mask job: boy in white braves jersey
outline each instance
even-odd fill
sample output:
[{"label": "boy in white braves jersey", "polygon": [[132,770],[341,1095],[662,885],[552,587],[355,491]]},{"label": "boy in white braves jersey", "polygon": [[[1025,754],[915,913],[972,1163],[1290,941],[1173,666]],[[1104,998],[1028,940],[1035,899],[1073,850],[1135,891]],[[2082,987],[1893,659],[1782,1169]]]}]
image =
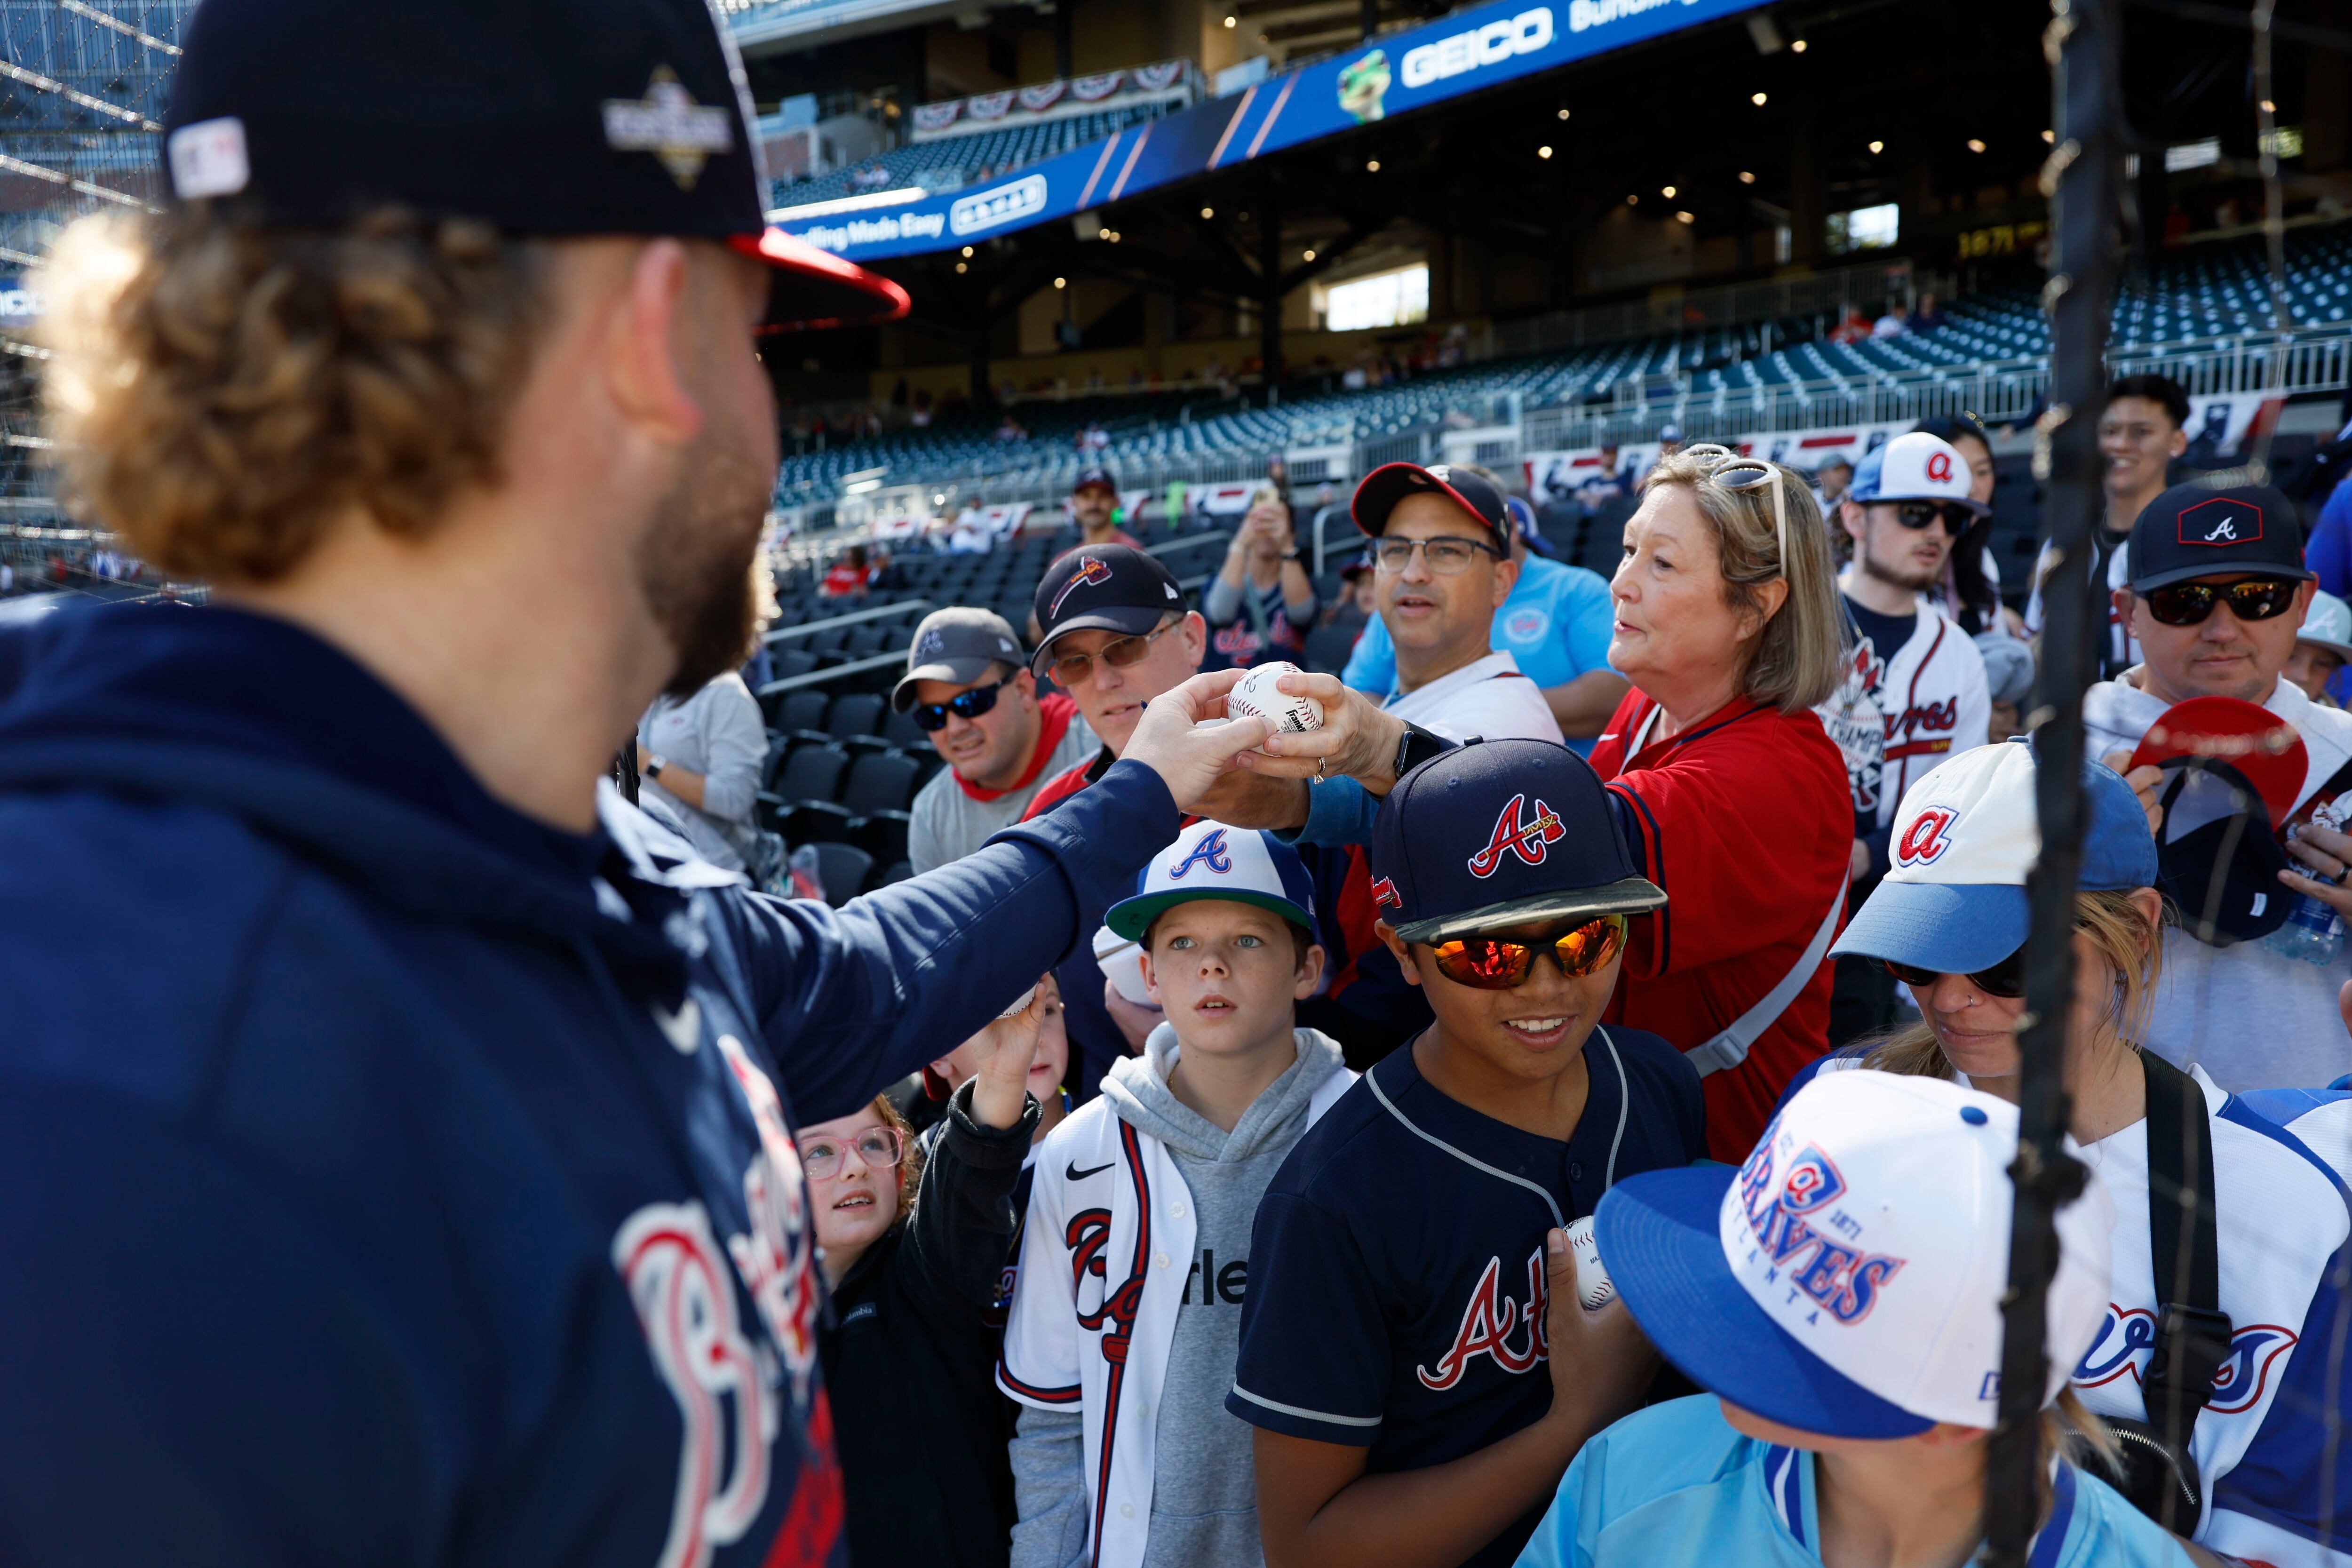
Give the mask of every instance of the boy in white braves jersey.
[{"label": "boy in white braves jersey", "polygon": [[1013,1568],[1056,1568],[1082,1560],[1107,1568],[1253,1568],[1261,1563],[1248,1427],[1222,1408],[1234,1374],[1253,1221],[1265,1187],[1307,1127],[1353,1082],[1335,1040],[1293,1025],[1293,1005],[1318,990],[1325,954],[1314,942],[1311,880],[1296,853],[1265,834],[1204,820],[1185,831],[1140,874],[1136,894],[1111,907],[1106,923],[1145,947],[1145,976],[1166,1016],[1139,1058],[1121,1059],[1104,1079],[1100,1096],[1073,1114],[1041,1146],[998,1384],[1025,1408],[1012,1448],[1019,1520],[1011,1548]]}]

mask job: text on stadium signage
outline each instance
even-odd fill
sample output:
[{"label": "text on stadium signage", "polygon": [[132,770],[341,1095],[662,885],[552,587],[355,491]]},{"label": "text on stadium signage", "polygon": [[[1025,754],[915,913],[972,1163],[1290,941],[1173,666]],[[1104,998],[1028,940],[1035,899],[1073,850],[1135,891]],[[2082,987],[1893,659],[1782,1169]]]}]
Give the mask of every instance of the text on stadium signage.
[{"label": "text on stadium signage", "polygon": [[[1571,0],[1570,10],[1570,24],[1571,32],[1580,32],[1639,15],[1670,3],[1672,0]],[[1683,4],[1693,4],[1696,0],[1682,0]]]},{"label": "text on stadium signage", "polygon": [[[1551,44],[1554,35],[1553,16],[1549,7],[1539,7],[1406,51],[1402,62],[1402,80],[1406,89],[1417,88],[1522,54],[1533,53]],[[1581,6],[1587,0],[1575,0]]]},{"label": "text on stadium signage", "polygon": [[1009,184],[954,202],[949,210],[948,226],[954,234],[962,236],[1014,222],[1042,212],[1047,205],[1048,184],[1043,175],[1032,174]]}]

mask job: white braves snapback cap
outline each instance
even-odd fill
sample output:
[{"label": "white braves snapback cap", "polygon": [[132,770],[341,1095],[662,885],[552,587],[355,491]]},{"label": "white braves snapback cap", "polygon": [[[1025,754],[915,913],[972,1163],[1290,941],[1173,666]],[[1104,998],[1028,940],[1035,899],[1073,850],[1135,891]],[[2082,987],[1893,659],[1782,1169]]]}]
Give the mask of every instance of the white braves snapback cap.
[{"label": "white braves snapback cap", "polygon": [[[1889,832],[1890,869],[1840,935],[1831,952],[1887,960],[1938,973],[1969,973],[1997,965],[2022,947],[2031,929],[2025,881],[2039,855],[2035,751],[2028,739],[1974,748],[1941,763],[1905,793]],[[2080,886],[2088,891],[2153,887],[2158,872],[2156,847],[2137,797],[2117,773],[2095,763],[2084,763],[2082,778],[2088,805]]]},{"label": "white braves snapback cap", "polygon": [[1865,456],[1856,468],[1845,499],[1859,502],[1924,500],[1955,503],[1979,516],[1988,514],[1991,508],[1970,499],[1970,470],[1959,451],[1938,437],[1915,430],[1896,437]]},{"label": "white braves snapback cap", "polygon": [[[2007,1170],[2017,1150],[2018,1110],[2004,1100],[1939,1079],[1855,1069],[1823,1072],[1789,1100],[1737,1174],[1702,1166],[1642,1173],[1606,1194],[1597,1212],[1597,1241],[1630,1310],[1659,1350],[1704,1388],[1761,1416],[1814,1434],[1877,1439],[1914,1434],[1940,1422],[1989,1429],[1997,1422],[2013,1190]],[[2047,1372],[2041,1403],[2055,1397],[2097,1332],[2107,1310],[2113,1205],[2094,1173],[2082,1196],[2058,1212],[2059,1258],[2047,1300]]]},{"label": "white braves snapback cap", "polygon": [[1174,843],[1153,858],[1139,874],[1134,894],[1109,907],[1105,926],[1120,937],[1137,941],[1165,909],[1178,903],[1202,899],[1260,904],[1298,925],[1315,931],[1312,882],[1297,853],[1267,832],[1202,820],[1183,830]]}]

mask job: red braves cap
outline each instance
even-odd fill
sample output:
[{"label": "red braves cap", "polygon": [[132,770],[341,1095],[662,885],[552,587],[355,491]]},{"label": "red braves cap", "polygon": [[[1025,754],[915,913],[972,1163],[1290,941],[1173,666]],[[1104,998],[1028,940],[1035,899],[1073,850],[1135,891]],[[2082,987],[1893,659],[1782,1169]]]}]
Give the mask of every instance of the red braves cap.
[{"label": "red braves cap", "polygon": [[2212,695],[2189,700],[2170,707],[2151,725],[2129,760],[2131,769],[2190,757],[2228,763],[2263,798],[2273,826],[2284,823],[2294,808],[2308,770],[2308,752],[2295,729],[2256,703]]},{"label": "red braves cap", "polygon": [[1382,802],[1370,843],[1370,867],[1376,913],[1409,942],[1439,943],[1475,932],[1539,921],[1654,910],[1667,902],[1664,891],[1638,874],[1596,773],[1580,756],[1554,742],[1509,738],[1453,748],[1411,770]]},{"label": "red braves cap", "polygon": [[1509,554],[1513,528],[1503,492],[1483,477],[1456,466],[1391,463],[1374,469],[1360,484],[1351,500],[1351,518],[1364,534],[1380,538],[1395,506],[1408,496],[1421,491],[1445,494],[1487,531],[1498,553]]}]

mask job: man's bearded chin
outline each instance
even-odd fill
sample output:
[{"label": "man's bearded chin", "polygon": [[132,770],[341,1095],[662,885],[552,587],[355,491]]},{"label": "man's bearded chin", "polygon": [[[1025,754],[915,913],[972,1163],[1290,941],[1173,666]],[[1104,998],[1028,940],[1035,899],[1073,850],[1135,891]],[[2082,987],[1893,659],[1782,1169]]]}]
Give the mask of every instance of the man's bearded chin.
[{"label": "man's bearded chin", "polygon": [[648,608],[678,658],[665,693],[683,700],[748,658],[760,610],[750,575],[765,516],[770,487],[743,463],[715,451],[697,451],[682,465],[680,482],[666,500],[638,548],[637,572]]},{"label": "man's bearded chin", "polygon": [[1925,592],[1932,588],[1941,580],[1941,569],[1925,573],[1906,573],[1880,561],[1865,547],[1863,551],[1862,565],[1865,574],[1900,589],[1915,592]]}]

